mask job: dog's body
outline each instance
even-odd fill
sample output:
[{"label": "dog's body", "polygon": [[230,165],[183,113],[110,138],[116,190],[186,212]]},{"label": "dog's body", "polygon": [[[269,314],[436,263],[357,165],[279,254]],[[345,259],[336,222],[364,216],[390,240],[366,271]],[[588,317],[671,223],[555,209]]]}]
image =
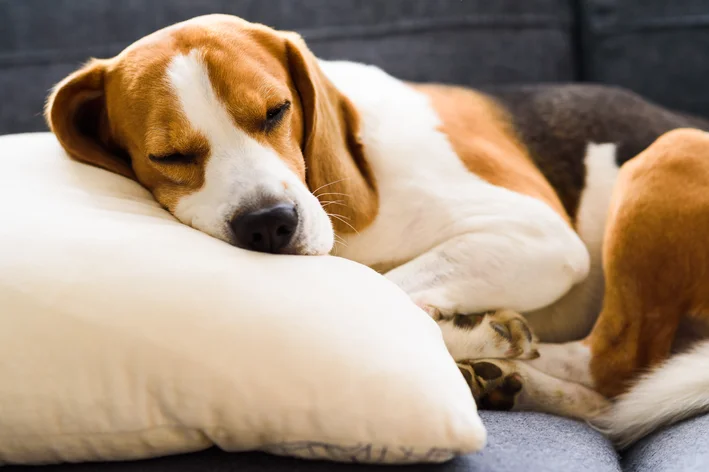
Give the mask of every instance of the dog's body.
[{"label": "dog's body", "polygon": [[[709,206],[700,190],[709,188],[709,137],[698,131],[669,131],[679,128],[709,128],[709,123],[659,108],[628,92],[604,87],[554,86],[491,90],[485,93],[454,87],[404,83],[369,65],[316,60],[298,37],[218,14],[181,23],[143,39],[112,60],[92,62],[57,86],[48,104],[48,122],[72,157],[139,180],[180,220],[234,245],[260,251],[293,254],[335,254],[374,267],[400,286],[439,323],[448,346],[480,405],[493,408],[532,408],[588,419],[608,404],[594,389],[613,396],[624,391],[634,374],[666,358],[681,317],[705,311],[697,286],[704,276],[700,269],[665,258],[661,262],[674,282],[675,304],[659,299],[666,312],[644,310],[663,282],[646,271],[659,264],[639,265],[636,247],[647,260],[659,260],[661,243],[672,245],[681,240],[663,233],[665,226],[701,218]],[[709,245],[700,236],[683,240],[676,257],[709,257]],[[522,312],[542,341],[583,341],[540,345],[541,358],[524,318],[515,312]],[[697,167],[684,181],[676,179],[677,166]],[[624,291],[627,279],[642,287],[642,297]],[[656,425],[644,412],[638,412],[635,422]],[[644,344],[657,340],[660,331],[663,344],[648,351]],[[652,212],[667,207],[678,211],[663,211],[660,224]],[[607,277],[605,301],[602,256]],[[605,422],[614,434],[618,424]]]}]

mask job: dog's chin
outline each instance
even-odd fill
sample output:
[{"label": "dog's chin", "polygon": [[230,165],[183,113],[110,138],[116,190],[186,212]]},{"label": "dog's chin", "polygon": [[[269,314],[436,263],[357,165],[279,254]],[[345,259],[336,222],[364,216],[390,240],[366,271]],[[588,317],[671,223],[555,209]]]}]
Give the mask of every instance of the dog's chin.
[{"label": "dog's chin", "polygon": [[322,256],[330,254],[332,250],[332,245],[326,248],[306,248],[299,251],[295,253],[296,255],[315,256]]},{"label": "dog's chin", "polygon": [[319,234],[314,237],[301,237],[296,239],[292,245],[292,250],[288,253],[295,255],[317,256],[329,254],[332,250],[334,245],[334,233],[330,232],[329,234]]},{"label": "dog's chin", "polygon": [[298,208],[301,209],[302,220],[289,246],[293,248],[293,254],[314,256],[330,254],[334,247],[335,241],[335,233],[330,218],[321,206],[319,201],[313,197],[310,201],[301,202],[304,204],[298,204]]},{"label": "dog's chin", "polygon": [[[307,244],[309,243],[299,243],[297,242],[278,251],[275,255],[307,256],[320,256],[327,255],[332,251],[333,244],[328,245],[325,243]],[[254,250],[247,248],[243,248],[231,241],[226,241],[235,247],[251,251]]]}]

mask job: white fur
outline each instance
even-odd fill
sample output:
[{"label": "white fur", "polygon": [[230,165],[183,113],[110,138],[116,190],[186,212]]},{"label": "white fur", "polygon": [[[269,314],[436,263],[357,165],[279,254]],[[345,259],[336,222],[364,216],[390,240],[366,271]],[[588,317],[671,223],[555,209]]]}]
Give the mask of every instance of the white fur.
[{"label": "white fur", "polygon": [[709,411],[709,371],[706,367],[709,363],[709,341],[704,341],[689,352],[673,357],[644,377],[627,393],[618,398],[615,404],[604,414],[594,420],[593,424],[610,437],[621,447],[625,447],[658,428],[698,414]]},{"label": "white fur", "polygon": [[[456,361],[465,361],[477,359],[494,359],[529,358],[535,346],[532,340],[527,339],[526,334],[518,332],[524,320],[518,313],[507,310],[485,314],[475,327],[463,327],[457,326],[453,318],[439,320],[439,326],[447,343],[450,354]],[[506,328],[511,335],[506,337],[496,332],[496,328]]]},{"label": "white fur", "polygon": [[587,147],[584,163],[586,172],[584,189],[580,201],[577,217],[577,229],[582,239],[588,247],[592,257],[599,258],[601,251],[605,230],[607,217],[613,190],[618,176],[619,167],[616,162],[617,145],[612,143],[605,143],[601,144],[589,143]]},{"label": "white fur", "polygon": [[579,341],[560,344],[541,344],[537,347],[541,357],[527,362],[536,369],[559,379],[578,383],[590,388],[594,388],[594,382],[590,370],[591,352],[588,346]]},{"label": "white fur", "polygon": [[509,357],[505,354],[509,349],[508,345],[504,345],[500,346],[496,341],[495,332],[487,326],[481,325],[472,330],[462,329],[454,325],[453,320],[440,320],[439,325],[450,354],[455,360],[462,361],[476,359],[503,359]]},{"label": "white fur", "polygon": [[330,221],[316,198],[275,152],[259,143],[234,124],[225,107],[214,91],[206,68],[198,51],[193,49],[188,55],[178,55],[173,58],[167,70],[167,79],[180,104],[182,111],[192,127],[208,138],[211,153],[205,169],[203,188],[181,199],[174,210],[175,216],[183,222],[220,239],[231,241],[231,231],[228,224],[232,217],[245,208],[257,209],[260,201],[272,202],[278,200],[295,204],[299,215],[300,222],[292,243],[294,252],[302,254],[323,254],[329,252],[333,245],[334,235]]},{"label": "white fur", "polygon": [[582,338],[589,333],[601,309],[604,290],[604,280],[602,264],[602,247],[610,201],[619,170],[616,160],[617,145],[610,143],[588,143],[584,160],[585,170],[584,190],[581,195],[576,220],[577,232],[588,249],[590,256],[590,269],[588,277],[581,283],[574,287],[556,303],[536,311],[525,314],[534,332],[541,340],[551,342],[562,342]]},{"label": "white fur", "polygon": [[515,369],[523,378],[524,388],[517,399],[514,410],[525,410],[540,411],[585,420],[593,417],[608,407],[609,403],[603,396],[580,384],[559,379],[537,370],[523,363],[515,363]]},{"label": "white fur", "polygon": [[474,312],[502,307],[526,312],[554,302],[588,274],[589,255],[576,233],[546,203],[490,184],[467,170],[452,148],[445,135],[437,130],[441,123],[427,97],[375,67],[355,63],[321,61],[321,67],[337,88],[353,101],[362,117],[362,138],[367,150],[367,157],[376,177],[380,200],[379,212],[373,223],[363,231],[346,237],[346,246],[337,254],[368,265],[397,267],[386,275],[423,305],[434,305],[445,316],[455,312]]}]

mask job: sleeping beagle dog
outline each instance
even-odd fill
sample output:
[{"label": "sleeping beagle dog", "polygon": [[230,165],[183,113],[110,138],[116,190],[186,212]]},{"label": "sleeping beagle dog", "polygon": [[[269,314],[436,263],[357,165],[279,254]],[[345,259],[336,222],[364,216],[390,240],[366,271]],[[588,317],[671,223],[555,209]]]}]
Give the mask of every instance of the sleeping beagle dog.
[{"label": "sleeping beagle dog", "polygon": [[50,127],[71,157],[139,181],[180,221],[235,246],[261,252],[298,255],[335,254],[375,268],[399,286],[440,325],[446,343],[481,408],[533,409],[594,421],[623,444],[657,426],[709,405],[709,376],[693,364],[706,349],[677,357],[633,387],[637,374],[666,360],[678,338],[691,343],[690,337],[676,335],[682,322],[706,322],[709,292],[709,134],[687,128],[709,129],[708,122],[660,108],[624,90],[595,86],[565,85],[472,90],[458,87],[403,82],[368,64],[317,60],[299,36],[225,15],[208,15],[174,25],[139,40],[112,59],[93,60],[58,84],[49,98],[46,113]]}]

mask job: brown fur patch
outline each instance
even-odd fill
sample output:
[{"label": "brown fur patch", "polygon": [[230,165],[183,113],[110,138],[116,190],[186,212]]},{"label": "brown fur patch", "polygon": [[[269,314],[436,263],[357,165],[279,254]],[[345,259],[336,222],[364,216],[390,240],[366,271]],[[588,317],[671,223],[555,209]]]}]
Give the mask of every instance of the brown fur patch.
[{"label": "brown fur patch", "polygon": [[326,207],[337,233],[357,232],[370,224],[378,212],[378,193],[375,179],[368,163],[360,136],[360,116],[351,102],[337,90],[321,71],[316,59],[298,36],[288,35],[288,55],[291,72],[302,100],[305,133],[304,154],[308,170],[307,184],[323,204],[332,201],[341,201],[342,205],[336,209]]},{"label": "brown fur patch", "polygon": [[107,114],[105,92],[108,61],[92,60],[83,67],[57,84],[48,98],[45,112],[48,124],[60,143],[71,157],[83,162],[104,168],[129,178],[135,178],[128,156],[118,152],[112,138]]},{"label": "brown fur patch", "polygon": [[569,217],[555,191],[530,158],[527,151],[517,138],[505,111],[489,98],[472,90],[456,87],[426,84],[412,86],[417,90],[427,95],[442,122],[441,130],[447,137],[456,153],[470,171],[490,183],[512,191],[536,198],[546,203],[570,223]]}]

